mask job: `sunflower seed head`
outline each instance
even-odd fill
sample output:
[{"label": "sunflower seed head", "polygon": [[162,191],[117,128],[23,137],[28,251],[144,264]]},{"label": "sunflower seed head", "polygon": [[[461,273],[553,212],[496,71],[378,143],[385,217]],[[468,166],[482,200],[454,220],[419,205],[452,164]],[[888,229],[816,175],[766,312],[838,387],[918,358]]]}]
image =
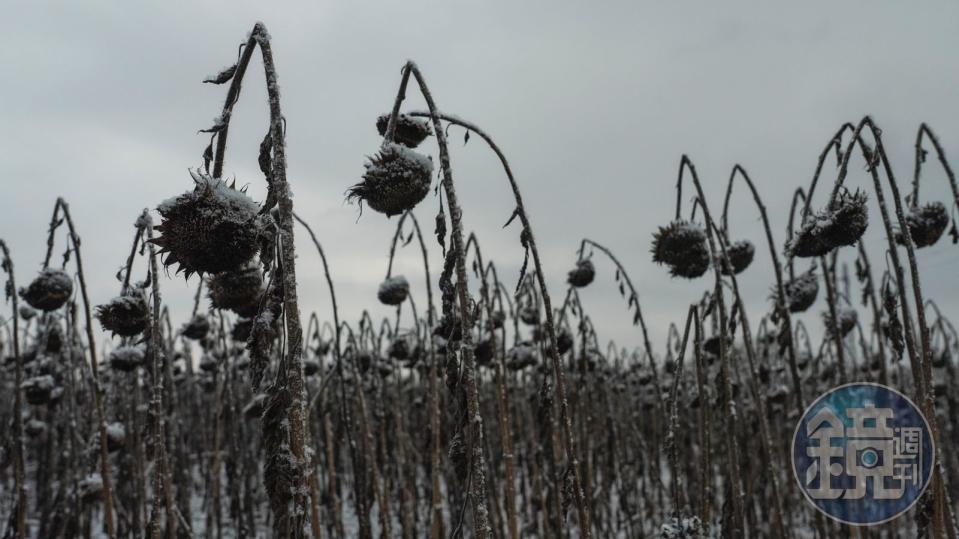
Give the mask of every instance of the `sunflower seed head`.
[{"label": "sunflower seed head", "polygon": [[147,329],[150,319],[149,310],[144,292],[136,286],[127,290],[124,294],[113,299],[107,303],[96,307],[96,316],[105,330],[110,330],[113,334],[127,337],[131,337],[139,334]]},{"label": "sunflower seed head", "polygon": [[582,288],[591,284],[595,277],[595,269],[593,263],[588,259],[578,260],[575,268],[568,273],[568,278],[567,280],[570,285],[578,288]]},{"label": "sunflower seed head", "polygon": [[219,179],[194,172],[195,189],[166,201],[157,206],[162,218],[161,224],[155,228],[162,236],[149,240],[161,248],[161,253],[167,253],[162,263],[166,266],[178,264],[177,272],[185,272],[187,277],[194,273],[217,273],[232,270],[251,260],[258,250],[258,230],[256,225],[259,206],[243,192]]},{"label": "sunflower seed head", "polygon": [[416,206],[429,193],[433,167],[431,159],[402,145],[394,143],[386,143],[376,155],[368,161],[362,181],[349,189],[346,196],[349,201],[357,199],[361,202],[366,202],[373,210],[389,216],[400,214]]},{"label": "sunflower seed head", "polygon": [[[415,148],[427,138],[432,135],[432,131],[429,120],[425,119],[414,118],[404,114],[399,114],[396,120],[394,138],[395,142],[406,146],[410,148]],[[390,114],[383,114],[377,118],[376,123],[377,130],[381,136],[385,136],[388,125]]]},{"label": "sunflower seed head", "polygon": [[72,279],[65,271],[50,268],[42,270],[26,289],[21,288],[19,294],[31,307],[43,311],[53,311],[64,305],[72,293],[73,289]]},{"label": "sunflower seed head", "polygon": [[853,245],[860,239],[868,226],[868,217],[867,198],[865,193],[858,190],[854,193],[842,192],[835,202],[806,221],[796,235],[787,242],[786,250],[789,255],[802,258],[822,256],[831,252],[834,248]]},{"label": "sunflower seed head", "polygon": [[680,220],[675,220],[665,227],[660,227],[654,235],[652,249],[653,261],[659,264],[669,266],[671,276],[692,279],[702,276],[708,270],[710,257],[705,230],[699,224]]},{"label": "sunflower seed head", "polygon": [[251,317],[255,315],[262,295],[265,290],[261,270],[253,263],[249,263],[238,268],[217,274],[210,278],[208,295],[214,308],[230,310],[244,317]]},{"label": "sunflower seed head", "polygon": [[724,275],[738,274],[745,270],[751,263],[754,257],[755,249],[752,243],[747,240],[741,240],[733,243],[729,245],[726,251],[728,259],[723,261],[721,270]]},{"label": "sunflower seed head", "polygon": [[[935,244],[945,231],[950,222],[946,206],[940,202],[936,201],[911,208],[906,220],[910,235],[916,248],[928,247]],[[896,234],[896,242],[901,245],[905,245],[905,239],[900,232]]]},{"label": "sunflower seed head", "polygon": [[814,266],[807,271],[784,284],[784,290],[788,304],[789,311],[793,313],[804,312],[814,303],[817,297],[819,289],[818,280]]},{"label": "sunflower seed head", "polygon": [[409,284],[406,278],[400,275],[385,279],[380,285],[378,291],[378,300],[385,305],[394,306],[402,304],[407,298],[409,294]]}]

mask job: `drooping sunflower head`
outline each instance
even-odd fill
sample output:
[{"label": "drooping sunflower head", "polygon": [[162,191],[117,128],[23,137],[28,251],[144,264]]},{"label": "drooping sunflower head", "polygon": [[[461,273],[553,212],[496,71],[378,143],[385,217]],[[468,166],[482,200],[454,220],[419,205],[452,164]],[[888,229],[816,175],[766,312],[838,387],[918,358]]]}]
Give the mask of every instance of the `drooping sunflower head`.
[{"label": "drooping sunflower head", "polygon": [[243,266],[216,274],[209,279],[209,290],[208,295],[214,308],[230,310],[243,317],[250,317],[255,316],[262,296],[265,291],[261,270],[255,263],[248,263]]},{"label": "drooping sunflower head", "polygon": [[378,291],[378,300],[385,305],[394,306],[402,304],[407,298],[409,294],[409,284],[406,278],[399,274],[398,276],[390,277],[384,280],[380,285]]},{"label": "drooping sunflower head", "polygon": [[592,283],[595,277],[595,269],[593,263],[588,259],[583,259],[578,261],[575,268],[569,272],[567,281],[572,287],[581,288],[587,286]]},{"label": "drooping sunflower head", "polygon": [[20,288],[19,295],[33,308],[44,311],[53,311],[64,305],[72,293],[73,285],[72,280],[68,274],[61,270],[48,268],[41,271],[39,275],[33,280],[27,288]]},{"label": "drooping sunflower head", "polygon": [[702,276],[708,270],[710,257],[706,233],[702,226],[695,223],[679,220],[675,220],[665,227],[661,227],[654,234],[652,250],[654,263],[669,266],[671,275],[692,279]]},{"label": "drooping sunflower head", "polygon": [[[949,223],[949,217],[945,205],[940,202],[937,201],[911,208],[910,213],[906,216],[906,220],[910,235],[916,248],[921,248],[933,245],[939,240]],[[905,239],[900,232],[896,234],[896,241],[901,245],[905,244]]]},{"label": "drooping sunflower head", "polygon": [[819,289],[818,279],[815,272],[815,268],[813,267],[807,271],[784,284],[784,290],[789,311],[793,313],[804,312],[814,303],[817,297]]},{"label": "drooping sunflower head", "polygon": [[107,303],[96,307],[96,316],[104,329],[121,336],[128,337],[136,336],[146,330],[149,324],[150,316],[146,298],[141,288],[134,287],[127,290],[123,295],[116,297]]},{"label": "drooping sunflower head", "polygon": [[[427,138],[432,135],[432,131],[429,120],[411,117],[405,114],[399,114],[396,120],[394,136],[394,141],[410,148],[415,148]],[[376,123],[377,130],[381,136],[385,136],[388,125],[390,114],[383,114],[378,117]]]},{"label": "drooping sunflower head", "polygon": [[192,318],[181,330],[182,335],[187,338],[193,340],[201,340],[206,337],[210,329],[210,321],[205,315],[199,314],[192,317]]},{"label": "drooping sunflower head", "polygon": [[738,274],[745,270],[751,263],[754,257],[755,249],[752,243],[747,240],[741,240],[730,244],[726,250],[728,259],[723,261],[721,270],[724,275]]},{"label": "drooping sunflower head", "polygon": [[242,191],[222,180],[194,172],[195,189],[165,201],[157,207],[163,221],[156,228],[162,235],[150,241],[161,248],[160,253],[167,253],[162,263],[166,266],[178,264],[177,272],[184,271],[187,277],[194,273],[218,273],[236,269],[252,259],[259,248],[257,218],[259,206]]},{"label": "drooping sunflower head", "polygon": [[375,211],[391,216],[400,214],[414,207],[425,198],[430,189],[433,166],[431,159],[398,143],[386,143],[374,157],[365,165],[366,169],[362,181],[349,189],[346,198],[351,201],[355,199],[365,203]]}]

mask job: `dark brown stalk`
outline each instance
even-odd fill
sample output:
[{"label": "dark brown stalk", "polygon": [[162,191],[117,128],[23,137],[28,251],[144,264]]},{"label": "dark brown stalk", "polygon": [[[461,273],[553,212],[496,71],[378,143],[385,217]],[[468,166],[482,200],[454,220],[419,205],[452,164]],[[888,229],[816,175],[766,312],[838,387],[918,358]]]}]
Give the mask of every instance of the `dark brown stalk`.
[{"label": "dark brown stalk", "polygon": [[[728,442],[726,442],[728,474],[732,494],[733,520],[731,534],[735,536],[742,533],[744,524],[743,515],[744,496],[739,467],[739,458],[736,438],[738,430],[737,423],[738,412],[732,397],[731,372],[726,341],[727,329],[727,312],[724,297],[721,268],[722,259],[710,226],[706,226],[707,236],[715,279],[712,301],[714,301],[719,320],[719,354],[722,382],[724,389]],[[688,168],[697,191],[699,202],[707,222],[711,221],[710,214],[700,182],[694,166],[688,156],[682,155],[677,184],[677,191],[681,191],[683,171]]]},{"label": "dark brown stalk", "polygon": [[3,255],[3,259],[0,265],[8,277],[7,288],[7,296],[11,301],[12,306],[11,317],[13,329],[12,333],[13,349],[15,365],[14,429],[13,451],[14,455],[14,475],[16,494],[16,507],[15,528],[17,537],[27,537],[27,489],[25,478],[23,427],[23,397],[21,387],[23,383],[23,363],[20,353],[19,328],[18,299],[14,271],[14,264],[6,243],[0,238],[0,249]]},{"label": "dark brown stalk", "polygon": [[880,364],[879,383],[885,385],[888,383],[887,362],[885,350],[885,338],[882,331],[881,307],[877,297],[877,290],[874,284],[871,265],[863,243],[860,239],[857,246],[859,255],[863,268],[863,274],[865,278],[864,286],[868,294],[868,298],[873,317],[873,324],[872,331],[877,337],[877,342]]},{"label": "dark brown stalk", "polygon": [[937,137],[931,129],[926,123],[922,123],[918,131],[915,146],[916,154],[912,195],[910,198],[911,206],[918,205],[921,168],[925,160],[926,153],[922,146],[923,139],[928,138],[932,144],[935,150],[939,161],[942,167],[945,172],[957,207],[959,207],[959,183],[957,183],[956,176],[945,155],[945,153]]},{"label": "dark brown stalk", "polygon": [[[512,423],[509,394],[506,386],[504,360],[503,355],[495,352],[491,361],[494,367],[496,386],[496,400],[498,408],[498,422],[500,429],[500,437],[502,456],[504,462],[506,479],[504,496],[507,514],[507,526],[511,539],[518,539],[519,533],[516,508],[515,473],[515,461],[512,437]],[[481,280],[481,293],[483,304],[486,309],[487,321],[486,328],[489,341],[494,350],[499,350],[496,341],[495,329],[492,322],[493,312],[493,304],[490,293],[486,272],[480,272]],[[481,250],[475,234],[471,233],[467,241],[466,249],[468,253],[471,244],[474,248],[478,268],[484,267]]]},{"label": "dark brown stalk", "polygon": [[[505,156],[489,135],[475,125],[459,118],[436,113],[435,107],[431,105],[430,110],[434,124],[434,130],[441,130],[441,119],[474,132],[483,139],[500,160],[511,186],[516,203],[514,213],[520,220],[523,227],[523,233],[533,258],[535,273],[543,303],[546,320],[545,325],[549,341],[547,350],[552,362],[556,384],[556,397],[560,410],[563,439],[573,483],[573,498],[577,509],[582,536],[586,538],[593,536],[590,521],[590,514],[582,487],[579,461],[572,433],[572,423],[568,408],[565,373],[559,355],[551,301],[546,284],[538,249],[518,185]],[[448,194],[447,198],[452,208],[456,199]],[[415,112],[411,115],[426,116]],[[465,266],[463,272],[465,277]]]},{"label": "dark brown stalk", "polygon": [[[96,348],[90,304],[83,269],[82,257],[80,250],[80,239],[76,231],[68,205],[64,199],[58,198],[56,202],[51,223],[51,230],[58,222],[61,210],[68,227],[68,235],[72,249],[76,255],[75,260],[84,308],[84,312],[88,350],[90,358],[90,371],[93,388],[94,404],[99,434],[101,475],[103,484],[102,499],[104,506],[104,526],[107,536],[112,539],[116,537],[113,500],[111,470],[108,448],[107,427],[103,402],[103,390],[100,382],[99,369],[99,364]],[[49,251],[46,260],[49,260]]]},{"label": "dark brown stalk", "polygon": [[[283,298],[286,327],[287,355],[281,363],[282,375],[277,378],[284,381],[292,399],[289,410],[290,448],[295,459],[294,485],[296,514],[304,514],[306,507],[306,497],[302,494],[308,491],[308,472],[311,468],[308,448],[306,415],[304,406],[305,392],[302,368],[302,333],[296,285],[295,256],[293,221],[293,204],[286,175],[285,132],[285,120],[282,114],[276,69],[273,57],[269,33],[263,23],[257,23],[250,34],[237,65],[220,119],[220,126],[216,134],[217,144],[214,161],[213,178],[222,177],[226,143],[232,109],[239,97],[241,84],[255,46],[259,46],[262,56],[270,113],[270,137],[272,141],[272,155],[269,190],[271,197],[275,197],[279,208],[279,248],[283,273]],[[298,535],[302,522],[296,522],[291,532]]]},{"label": "dark brown stalk", "polygon": [[792,326],[791,315],[785,293],[783,274],[777,251],[777,245],[773,237],[765,205],[762,200],[755,185],[746,171],[741,165],[736,164],[731,172],[725,196],[722,217],[722,234],[728,234],[728,213],[734,181],[738,174],[746,182],[761,218],[776,280],[777,310],[778,314],[782,319],[783,328],[788,331],[786,348],[788,365],[793,383],[793,393],[798,413],[802,414],[805,408],[804,399],[802,393],[802,383],[796,361],[795,346],[792,337]]},{"label": "dark brown stalk", "polygon": [[[167,538],[172,539],[177,537],[176,531],[178,523],[167,452],[166,424],[164,420],[162,363],[164,359],[161,355],[162,348],[160,315],[161,311],[161,299],[159,285],[160,277],[154,243],[148,243],[153,306],[150,335],[151,343],[149,350],[152,375],[153,394],[150,406],[150,412],[153,417],[153,429],[156,458],[155,471],[153,519],[151,526],[151,535],[155,538],[160,538],[159,511],[161,496],[165,507]],[[144,210],[137,224],[145,229],[147,240],[153,240],[153,227],[148,210]]]},{"label": "dark brown stalk", "polygon": [[459,316],[463,328],[460,346],[463,368],[463,381],[466,397],[469,433],[469,457],[471,465],[468,492],[472,506],[474,536],[484,539],[491,534],[486,495],[486,467],[484,450],[482,417],[479,408],[477,383],[471,332],[466,329],[472,326],[472,320],[465,257],[465,244],[462,223],[462,212],[455,190],[446,138],[437,107],[422,74],[413,62],[408,62],[403,71],[403,77],[408,78],[412,73],[428,106],[439,148],[440,161],[443,178],[442,184],[450,211],[450,219],[452,230],[452,246],[455,256],[456,288],[459,306]]},{"label": "dark brown stalk", "polygon": [[690,328],[694,319],[699,324],[698,306],[694,304],[689,307],[683,336],[680,342],[680,349],[676,360],[677,364],[670,394],[670,400],[668,426],[668,430],[666,438],[666,444],[672,477],[671,490],[673,513],[678,514],[682,506],[680,494],[680,479],[678,447],[676,436],[678,421],[678,403],[679,387],[683,372],[686,348],[689,338]]}]

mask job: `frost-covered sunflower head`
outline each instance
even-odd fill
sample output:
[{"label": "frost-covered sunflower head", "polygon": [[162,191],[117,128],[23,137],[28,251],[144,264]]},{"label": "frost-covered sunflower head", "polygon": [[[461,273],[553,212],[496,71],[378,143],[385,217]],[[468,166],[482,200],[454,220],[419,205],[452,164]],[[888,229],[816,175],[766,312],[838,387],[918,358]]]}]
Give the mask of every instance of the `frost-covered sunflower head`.
[{"label": "frost-covered sunflower head", "polygon": [[[911,208],[909,213],[905,218],[911,237],[916,248],[921,248],[933,245],[939,240],[949,223],[949,218],[945,205],[937,201]],[[901,245],[906,242],[901,232],[896,234],[896,242]]]},{"label": "frost-covered sunflower head", "polygon": [[48,268],[41,271],[39,275],[33,280],[27,288],[21,288],[19,294],[32,308],[44,311],[53,311],[64,305],[74,290],[72,280],[68,274],[61,270]]},{"label": "frost-covered sunflower head", "polygon": [[755,251],[754,245],[749,240],[742,240],[730,244],[726,250],[727,260],[724,260],[721,269],[723,275],[738,274],[745,270],[751,263],[754,257]]},{"label": "frost-covered sunflower head", "polygon": [[407,280],[403,275],[386,278],[380,285],[378,291],[378,300],[385,305],[394,306],[402,304],[407,298],[409,294],[409,284]]},{"label": "frost-covered sunflower head", "polygon": [[675,220],[665,227],[661,227],[654,234],[652,251],[653,255],[653,261],[659,264],[668,266],[671,275],[692,279],[702,276],[708,270],[710,257],[705,230],[699,224],[680,220]]},{"label": "frost-covered sunflower head", "polygon": [[[399,114],[396,120],[394,136],[394,141],[410,148],[415,148],[427,138],[432,135],[432,131],[429,120],[411,117],[405,114]],[[390,114],[383,114],[378,117],[376,123],[377,130],[381,136],[385,136],[388,125]]]},{"label": "frost-covered sunflower head", "polygon": [[222,180],[200,173],[191,173],[196,184],[193,190],[162,202],[157,208],[163,220],[156,228],[162,235],[150,241],[161,248],[160,253],[167,253],[162,263],[166,266],[178,264],[177,272],[184,271],[187,277],[194,273],[219,273],[235,269],[251,260],[258,250],[258,217],[259,206],[242,191]]},{"label": "frost-covered sunflower head", "polygon": [[250,317],[255,316],[262,296],[265,291],[265,287],[261,271],[257,264],[251,262],[236,268],[213,275],[209,280],[209,290],[208,295],[214,308],[230,310],[243,317]]},{"label": "frost-covered sunflower head", "polygon": [[350,188],[347,193],[347,200],[358,199],[362,205],[363,201],[373,210],[389,216],[397,215],[413,208],[426,197],[430,189],[433,166],[430,158],[400,144],[394,143],[385,143],[377,154],[369,159],[361,182]]},{"label": "frost-covered sunflower head", "polygon": [[107,303],[96,307],[96,316],[100,322],[103,329],[108,330],[117,335],[128,337],[136,336],[147,329],[150,319],[150,314],[145,295],[142,289],[138,286],[129,288],[120,296],[114,298]]},{"label": "frost-covered sunflower head", "polygon": [[583,259],[578,261],[575,268],[568,272],[568,277],[567,282],[574,287],[581,288],[590,285],[595,277],[595,269],[593,263],[588,259]]}]

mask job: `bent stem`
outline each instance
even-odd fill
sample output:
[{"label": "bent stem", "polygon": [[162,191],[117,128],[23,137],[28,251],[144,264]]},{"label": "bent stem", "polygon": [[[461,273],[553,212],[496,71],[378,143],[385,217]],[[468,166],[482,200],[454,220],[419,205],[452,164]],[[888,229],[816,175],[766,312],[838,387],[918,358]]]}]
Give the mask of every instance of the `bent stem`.
[{"label": "bent stem", "polygon": [[[489,135],[475,125],[457,117],[437,113],[431,105],[430,112],[438,138],[442,137],[445,144],[445,135],[440,135],[441,129],[440,119],[469,130],[481,137],[500,160],[511,186],[516,204],[513,216],[519,218],[523,227],[523,233],[533,258],[534,270],[542,299],[546,318],[545,324],[549,341],[547,350],[552,362],[556,384],[556,396],[559,403],[565,449],[573,482],[573,496],[580,523],[581,532],[585,538],[592,537],[590,515],[582,485],[578,455],[572,434],[572,423],[568,407],[565,374],[558,351],[557,339],[553,316],[552,304],[546,285],[539,252],[518,185],[507,160],[502,152]],[[420,112],[412,112],[411,116],[426,116]],[[448,196],[451,208],[454,201]]]}]

